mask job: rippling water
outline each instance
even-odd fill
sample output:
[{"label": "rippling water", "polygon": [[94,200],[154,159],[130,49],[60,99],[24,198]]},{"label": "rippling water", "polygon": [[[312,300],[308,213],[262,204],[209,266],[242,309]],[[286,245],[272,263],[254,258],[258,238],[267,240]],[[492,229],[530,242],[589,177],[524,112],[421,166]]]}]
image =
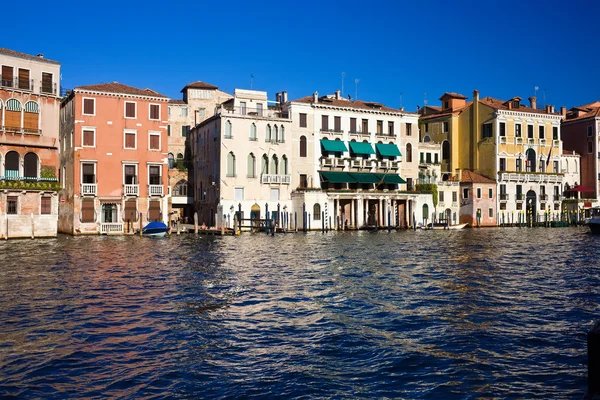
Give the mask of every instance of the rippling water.
[{"label": "rippling water", "polygon": [[457,231],[425,231],[291,234],[272,237],[262,234],[220,238],[184,235],[161,239],[130,237],[61,237],[50,240],[0,242],[0,397],[43,398],[430,398],[581,398],[586,388],[586,333],[600,314],[600,237],[589,235],[584,228],[543,229],[506,228]]}]

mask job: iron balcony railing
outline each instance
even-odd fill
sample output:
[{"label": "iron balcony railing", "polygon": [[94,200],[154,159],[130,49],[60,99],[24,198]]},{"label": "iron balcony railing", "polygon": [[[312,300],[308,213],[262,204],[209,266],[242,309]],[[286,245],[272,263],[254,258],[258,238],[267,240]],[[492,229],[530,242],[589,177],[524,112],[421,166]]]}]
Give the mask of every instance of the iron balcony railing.
[{"label": "iron balcony railing", "polygon": [[500,193],[500,201],[505,201],[509,200],[509,195],[505,193]]},{"label": "iron balcony railing", "polygon": [[517,193],[515,197],[516,197],[516,201],[523,201],[524,199],[524,195],[521,193]]},{"label": "iron balcony railing", "polygon": [[540,201],[547,201],[548,199],[548,195],[544,194],[540,194],[539,199],[540,197]]},{"label": "iron balcony railing", "polygon": [[41,94],[45,94],[58,95],[58,84],[55,82],[51,82],[37,81],[33,79],[24,79],[16,77],[5,79],[0,74],[0,86],[3,88],[11,88],[15,90],[19,90],[36,92]]},{"label": "iron balcony railing", "polygon": [[284,113],[280,110],[273,109],[255,108],[241,107],[237,106],[233,107],[224,107],[222,106],[218,112],[222,115],[246,115],[252,117],[264,118],[271,119],[275,118],[284,119],[288,119],[288,114]]}]

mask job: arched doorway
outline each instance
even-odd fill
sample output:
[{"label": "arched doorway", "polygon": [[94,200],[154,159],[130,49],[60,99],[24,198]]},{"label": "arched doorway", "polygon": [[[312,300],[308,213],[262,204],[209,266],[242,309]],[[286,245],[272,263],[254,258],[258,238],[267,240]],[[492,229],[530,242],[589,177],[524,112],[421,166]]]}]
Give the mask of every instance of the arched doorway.
[{"label": "arched doorway", "polygon": [[448,225],[452,224],[451,220],[452,216],[452,210],[449,208],[448,207],[445,211],[444,218],[445,216],[445,221],[442,222],[444,222],[448,224]]},{"label": "arched doorway", "polygon": [[260,224],[259,225],[260,213],[260,207],[256,202],[251,208],[250,217],[252,220],[252,227],[258,229]]},{"label": "arched doorway", "polygon": [[537,198],[536,194],[533,190],[529,190],[526,195],[526,211],[527,221],[531,221],[531,223],[536,223],[537,205],[536,207]]}]

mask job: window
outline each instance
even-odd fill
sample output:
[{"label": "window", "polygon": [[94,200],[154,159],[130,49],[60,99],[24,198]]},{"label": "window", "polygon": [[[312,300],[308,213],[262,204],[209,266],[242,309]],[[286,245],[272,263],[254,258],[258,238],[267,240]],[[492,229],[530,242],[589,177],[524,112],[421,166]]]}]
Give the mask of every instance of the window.
[{"label": "window", "polygon": [[272,141],[279,142],[279,133],[278,126],[276,125],[274,125],[273,130]]},{"label": "window", "polygon": [[449,121],[448,123],[447,121],[442,123],[442,133],[447,133],[449,130]]},{"label": "window", "polygon": [[477,199],[481,199],[482,197],[482,192],[481,188],[477,188],[476,192],[477,194]]},{"label": "window", "polygon": [[261,103],[257,103],[256,108],[256,112],[258,116],[263,116],[263,104]]},{"label": "window", "polygon": [[173,153],[169,153],[168,156],[168,169],[173,169],[175,164],[175,161]]},{"label": "window", "polygon": [[94,199],[89,198],[85,198],[81,200],[81,223],[91,223],[95,222],[95,203]]},{"label": "window", "polygon": [[452,193],[452,202],[455,203],[457,202],[458,194],[458,192],[454,191]]},{"label": "window", "polygon": [[268,124],[265,129],[265,140],[266,142],[270,142],[271,140],[271,126]]},{"label": "window", "polygon": [[424,153],[422,152],[420,152],[420,159],[419,161],[422,165],[425,162]]},{"label": "window", "polygon": [[504,137],[506,136],[506,123],[504,122],[500,122],[499,127],[499,136]]},{"label": "window", "polygon": [[43,93],[50,93],[54,94],[55,92],[53,86],[53,74],[44,72],[42,72],[41,91]]},{"label": "window", "polygon": [[467,188],[463,188],[463,199],[468,199],[469,197],[469,189]]},{"label": "window", "polygon": [[244,200],[244,188],[242,187],[235,187],[234,190],[234,201],[239,201]]},{"label": "window", "polygon": [[204,108],[200,108],[199,111],[199,115],[200,117],[204,117],[206,114],[206,109]]},{"label": "window", "polygon": [[553,168],[555,173],[559,173],[560,172],[559,169],[559,165],[558,161],[554,161],[553,164]]},{"label": "window", "polygon": [[450,158],[450,144],[448,140],[444,140],[442,144],[442,160],[449,160]]},{"label": "window", "polygon": [[493,190],[494,189],[490,188],[488,190],[488,198],[491,199],[493,198]]},{"label": "window", "polygon": [[256,160],[255,156],[251,153],[248,155],[247,162],[247,177],[250,178],[255,178],[256,176]]},{"label": "window", "polygon": [[302,127],[306,128],[307,126],[307,114],[305,113],[300,113],[299,116],[299,126]]},{"label": "window", "polygon": [[29,152],[25,155],[23,165],[23,174],[26,179],[31,178],[38,179],[38,169],[39,159],[36,153]]},{"label": "window", "polygon": [[540,125],[538,128],[539,139],[544,139],[545,137],[545,129],[543,125]]},{"label": "window", "polygon": [[124,148],[127,149],[136,149],[136,138],[137,132],[135,131],[125,131],[124,134]]},{"label": "window", "polygon": [[328,121],[328,116],[326,115],[322,115],[321,130],[322,131],[327,131],[329,130]]},{"label": "window", "polygon": [[334,130],[337,132],[341,132],[341,117],[337,116],[335,116],[334,119]]},{"label": "window", "polygon": [[188,117],[188,108],[186,107],[181,107],[180,110],[180,116],[183,117]]},{"label": "window", "polygon": [[533,139],[534,137],[534,127],[533,125],[529,125],[527,126],[528,130],[528,137],[529,139]]},{"label": "window", "polygon": [[18,197],[16,196],[8,196],[7,199],[7,214],[11,215],[15,215],[18,214]]},{"label": "window", "polygon": [[269,172],[268,165],[269,161],[267,155],[265,154],[264,153],[262,157],[261,172],[263,174],[268,174]]},{"label": "window", "polygon": [[149,184],[152,185],[161,185],[161,167],[158,165],[150,165],[149,168]]},{"label": "window", "polygon": [[182,137],[187,137],[189,134],[190,130],[190,126],[188,125],[184,125],[183,127],[182,125],[181,133]]},{"label": "window", "polygon": [[301,136],[300,138],[299,155],[301,157],[307,157],[307,140],[305,136]]},{"label": "window", "polygon": [[176,184],[173,193],[174,196],[187,196],[189,185],[187,181],[183,179]]},{"label": "window", "polygon": [[388,121],[388,135],[392,136],[393,134],[394,136],[394,122],[392,121]]},{"label": "window", "polygon": [[93,98],[83,98],[83,115],[95,115],[95,99]]},{"label": "window", "polygon": [[128,185],[133,185],[138,184],[137,173],[137,165],[124,165],[125,184]]},{"label": "window", "polygon": [[515,137],[520,138],[522,136],[521,133],[522,125],[517,123],[516,125],[515,123]]},{"label": "window", "polygon": [[313,219],[316,220],[321,220],[321,208],[319,203],[315,203],[313,207]]},{"label": "window", "polygon": [[376,126],[376,133],[378,134],[382,134],[383,132],[383,121],[379,120],[378,119]]},{"label": "window", "polygon": [[18,71],[18,85],[20,89],[28,90],[32,90],[32,88],[30,78],[30,71],[26,69],[19,68]]},{"label": "window", "polygon": [[558,127],[553,127],[553,140],[559,140],[558,137]]},{"label": "window", "polygon": [[412,162],[412,145],[409,143],[407,143],[406,146],[406,162]]},{"label": "window", "polygon": [[593,152],[593,143],[592,141],[588,141],[587,148],[588,154],[592,154]]},{"label": "window", "polygon": [[489,218],[493,218],[494,214],[493,209],[491,208],[488,209],[488,214]]},{"label": "window", "polygon": [[280,129],[280,134],[279,141],[280,143],[284,143],[285,141],[285,127],[282,125]]},{"label": "window", "polygon": [[125,108],[125,118],[134,119],[136,118],[136,103],[134,102],[127,102],[127,100],[124,104]]},{"label": "window", "polygon": [[544,157],[540,157],[539,164],[539,172],[543,173],[546,172],[545,169],[545,164],[543,158]]},{"label": "window", "polygon": [[171,126],[169,125],[167,125],[167,134],[169,138],[171,135]]},{"label": "window", "polygon": [[232,124],[230,121],[226,121],[225,124],[225,133],[224,137],[227,138],[232,138]]},{"label": "window", "polygon": [[279,201],[279,189],[277,188],[271,188],[270,193],[270,200],[273,201]]},{"label": "window", "polygon": [[482,125],[482,139],[489,138],[490,138],[493,136],[492,129],[492,125],[491,123],[487,123]]},{"label": "window", "polygon": [[434,162],[435,164],[439,164],[439,155],[438,153],[434,153]]},{"label": "window", "polygon": [[300,174],[299,179],[299,187],[303,188],[307,188],[308,187],[308,183],[307,176],[306,174]]},{"label": "window", "polygon": [[51,197],[45,196],[41,198],[41,208],[40,213],[43,215],[47,215],[51,214]]},{"label": "window", "polygon": [[242,115],[246,115],[246,102],[240,102],[240,114]]},{"label": "window", "polygon": [[499,161],[499,170],[502,171],[506,171],[506,158],[500,158]]},{"label": "window", "polygon": [[523,159],[520,158],[516,159],[516,172],[522,172],[522,160]]},{"label": "window", "polygon": [[171,116],[172,107],[169,106],[168,109],[168,116]]},{"label": "window", "polygon": [[357,132],[356,127],[357,126],[356,123],[357,119],[355,118],[350,118],[350,133],[355,133]]},{"label": "window", "polygon": [[288,170],[288,160],[286,156],[284,155],[281,160],[280,163],[279,173],[282,175],[288,175],[289,171]]},{"label": "window", "polygon": [[82,143],[83,147],[95,147],[95,131],[94,129],[84,128],[82,131]]},{"label": "window", "polygon": [[431,157],[431,153],[427,152],[426,155],[426,162],[427,164],[431,164],[432,161]]},{"label": "window", "polygon": [[588,126],[587,129],[587,135],[588,137],[592,137],[593,135],[593,126]]},{"label": "window", "polygon": [[428,219],[428,213],[429,215],[428,209],[428,205],[426,204],[425,203],[422,207],[422,219],[424,220]]},{"label": "window", "polygon": [[161,150],[160,136],[160,132],[149,132],[149,149],[152,150]]},{"label": "window", "polygon": [[362,132],[365,133],[369,133],[368,124],[368,120],[366,119],[362,119]]},{"label": "window", "polygon": [[235,169],[235,156],[232,151],[227,154],[227,163],[226,176],[229,177],[234,177],[236,176]]},{"label": "window", "polygon": [[96,183],[95,174],[95,164],[93,163],[83,163],[82,166],[82,183],[85,184],[94,184]]},{"label": "window", "polygon": [[250,134],[249,139],[253,141],[256,141],[257,139],[257,129],[255,124],[253,122],[250,127]]},{"label": "window", "polygon": [[449,103],[448,101],[444,101],[443,104],[443,109],[448,109],[449,107]]},{"label": "window", "polygon": [[411,136],[412,134],[412,124],[408,123],[406,125],[406,134],[407,136]]},{"label": "window", "polygon": [[160,120],[160,105],[158,104],[150,104],[149,107],[149,115],[151,120]]},{"label": "window", "polygon": [[3,64],[1,72],[1,86],[9,87],[13,87],[14,85],[14,80],[13,73],[14,71],[12,66],[4,66]]},{"label": "window", "polygon": [[160,220],[161,216],[161,214],[160,201],[155,200],[157,201],[151,201],[149,202],[148,215],[148,221],[156,221]]},{"label": "window", "polygon": [[278,159],[276,155],[274,155],[271,160],[270,173],[273,174],[277,175],[279,166]]},{"label": "window", "polygon": [[441,190],[438,194],[440,204],[441,203],[445,202],[444,201],[444,192],[442,191]]}]

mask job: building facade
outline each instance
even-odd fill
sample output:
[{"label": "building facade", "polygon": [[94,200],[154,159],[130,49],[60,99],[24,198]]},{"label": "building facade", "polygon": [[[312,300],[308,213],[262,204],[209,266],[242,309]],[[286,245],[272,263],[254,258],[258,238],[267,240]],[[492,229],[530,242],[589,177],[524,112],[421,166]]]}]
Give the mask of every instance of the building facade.
[{"label": "building facade", "polygon": [[7,49],[0,49],[0,238],[57,236],[58,195],[58,151],[60,95],[60,66],[58,62],[46,59],[42,54],[35,56],[17,52]]},{"label": "building facade", "polygon": [[76,87],[61,104],[60,131],[62,189],[59,196],[66,201],[60,207],[58,231],[73,234],[115,234],[130,233],[152,220],[168,221],[167,183],[168,153],[167,127],[168,98],[149,89],[140,89],[114,82],[112,83]]}]

